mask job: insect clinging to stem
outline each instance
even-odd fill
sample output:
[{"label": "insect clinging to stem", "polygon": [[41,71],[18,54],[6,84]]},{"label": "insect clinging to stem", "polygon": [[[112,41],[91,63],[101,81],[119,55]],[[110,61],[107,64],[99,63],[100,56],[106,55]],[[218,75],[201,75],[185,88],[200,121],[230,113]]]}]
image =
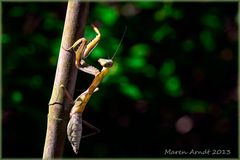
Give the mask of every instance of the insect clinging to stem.
[{"label": "insect clinging to stem", "polygon": [[127,28],[125,28],[123,35],[117,48],[112,58],[110,59],[106,59],[100,58],[98,61],[102,67],[101,71],[92,66],[87,64],[83,59],[87,57],[97,44],[100,39],[100,33],[97,27],[93,25],[92,26],[97,35],[89,44],[86,44],[86,40],[85,38],[81,38],[73,44],[73,46],[66,50],[70,51],[72,50],[76,53],[75,65],[77,68],[83,71],[95,76],[92,82],[86,91],[81,94],[76,99],[74,103],[70,95],[66,89],[62,86],[60,87],[64,88],[66,94],[69,100],[70,99],[74,105],[73,106],[70,113],[70,119],[67,128],[67,132],[68,138],[72,146],[75,153],[77,154],[78,152],[80,141],[82,137],[82,123],[84,123],[91,128],[95,130],[96,130],[96,132],[89,135],[91,135],[96,134],[100,130],[95,127],[82,119],[82,114],[84,110],[86,105],[93,94],[94,92],[98,91],[98,87],[101,82],[106,75],[108,74],[109,70],[113,65],[113,59],[115,56],[120,46],[125,35],[126,31]]}]

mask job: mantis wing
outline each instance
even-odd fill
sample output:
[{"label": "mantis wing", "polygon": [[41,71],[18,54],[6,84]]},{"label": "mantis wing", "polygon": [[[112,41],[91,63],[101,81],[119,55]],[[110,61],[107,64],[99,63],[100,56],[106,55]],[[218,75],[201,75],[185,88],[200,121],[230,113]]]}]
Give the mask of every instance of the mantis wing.
[{"label": "mantis wing", "polygon": [[70,119],[70,120],[67,127],[67,132],[68,138],[70,142],[75,153],[76,155],[78,152],[79,146],[82,134],[82,113],[74,113]]}]

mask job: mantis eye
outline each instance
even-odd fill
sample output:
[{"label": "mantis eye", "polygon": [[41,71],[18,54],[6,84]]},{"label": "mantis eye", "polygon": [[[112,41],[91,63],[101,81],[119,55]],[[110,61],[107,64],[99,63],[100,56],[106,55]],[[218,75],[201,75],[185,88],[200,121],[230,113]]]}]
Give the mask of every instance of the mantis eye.
[{"label": "mantis eye", "polygon": [[114,62],[110,59],[103,59],[101,58],[97,61],[99,62],[101,66],[109,68],[112,67],[113,63]]}]

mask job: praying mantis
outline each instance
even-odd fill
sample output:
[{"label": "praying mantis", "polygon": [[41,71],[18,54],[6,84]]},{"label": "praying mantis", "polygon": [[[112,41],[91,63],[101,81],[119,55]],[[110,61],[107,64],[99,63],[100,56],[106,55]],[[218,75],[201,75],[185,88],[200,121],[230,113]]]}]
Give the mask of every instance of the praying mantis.
[{"label": "praying mantis", "polygon": [[109,70],[113,65],[113,59],[123,39],[126,29],[125,30],[121,40],[117,49],[114,55],[111,59],[106,59],[100,58],[98,61],[102,67],[102,70],[100,71],[96,68],[86,63],[84,60],[91,52],[96,46],[98,43],[100,39],[101,34],[96,26],[92,25],[93,29],[97,34],[95,38],[87,44],[87,40],[85,38],[81,38],[74,43],[70,48],[64,50],[71,52],[71,53],[74,52],[76,54],[75,59],[75,66],[80,70],[89,74],[94,75],[94,78],[88,89],[77,97],[75,101],[73,101],[71,96],[63,85],[61,85],[61,88],[63,88],[65,92],[65,96],[66,94],[69,100],[70,99],[73,106],[70,113],[70,119],[67,128],[67,132],[68,138],[72,146],[74,152],[75,152],[76,155],[78,152],[80,141],[82,137],[82,123],[86,124],[86,125],[95,130],[97,131],[87,136],[93,135],[99,132],[99,129],[95,127],[89,123],[83,120],[82,119],[82,114],[84,110],[86,105],[93,94],[94,92],[98,91],[98,87],[101,82],[106,75],[108,74]]}]

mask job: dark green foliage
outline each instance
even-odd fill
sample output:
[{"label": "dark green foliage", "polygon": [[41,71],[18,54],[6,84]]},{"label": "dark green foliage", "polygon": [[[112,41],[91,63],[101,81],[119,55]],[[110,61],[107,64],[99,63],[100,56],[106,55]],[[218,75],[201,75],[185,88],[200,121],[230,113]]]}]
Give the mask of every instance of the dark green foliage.
[{"label": "dark green foliage", "polygon": [[[80,157],[180,157],[176,155],[164,155],[165,149],[186,150],[194,148],[199,150],[214,149],[231,150],[231,155],[216,155],[220,157],[237,157],[237,94],[238,58],[237,3],[188,3],[133,2],[111,3],[90,3],[90,10],[84,35],[89,41],[96,36],[90,25],[95,22],[102,34],[100,42],[86,61],[100,69],[100,65],[96,62],[100,58],[111,58],[116,50],[125,27],[129,28],[114,60],[114,65],[110,72],[100,85],[100,90],[94,94],[87,106],[83,115],[84,119],[101,129],[101,134],[82,140],[80,146]],[[41,157],[44,143],[47,120],[48,106],[54,79],[63,28],[67,3],[10,3],[4,2],[2,6],[3,32],[1,36],[2,44],[3,116],[3,157]],[[85,90],[94,78],[80,71],[76,85],[75,97]],[[188,116],[194,126],[188,131],[176,129],[186,126],[179,119]],[[66,142],[64,157],[74,157],[70,143]],[[195,155],[195,157],[213,157],[210,155]],[[88,131],[85,126],[83,135]]]}]

